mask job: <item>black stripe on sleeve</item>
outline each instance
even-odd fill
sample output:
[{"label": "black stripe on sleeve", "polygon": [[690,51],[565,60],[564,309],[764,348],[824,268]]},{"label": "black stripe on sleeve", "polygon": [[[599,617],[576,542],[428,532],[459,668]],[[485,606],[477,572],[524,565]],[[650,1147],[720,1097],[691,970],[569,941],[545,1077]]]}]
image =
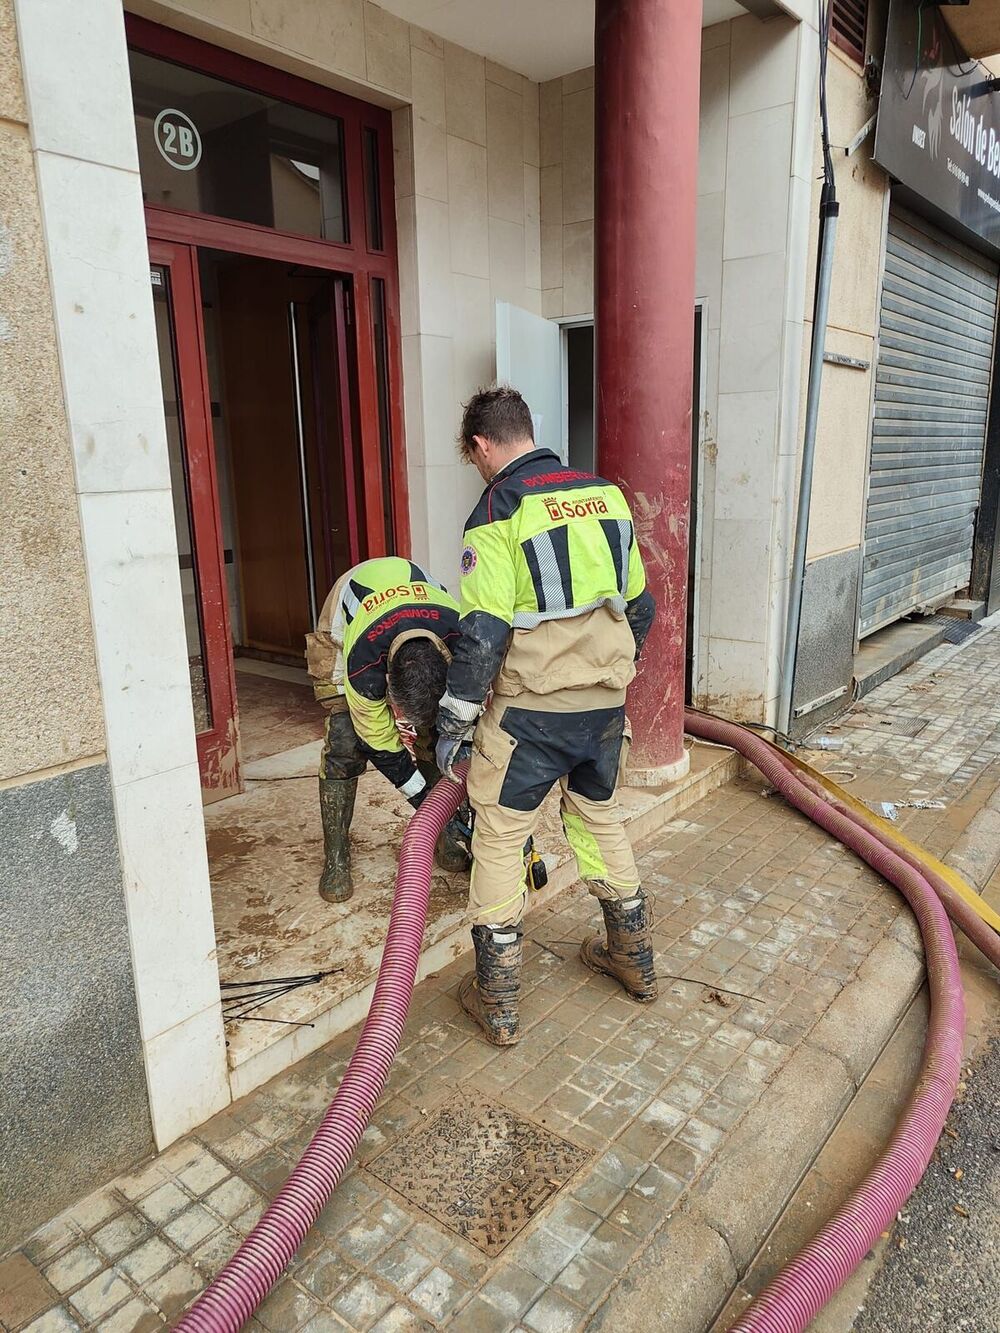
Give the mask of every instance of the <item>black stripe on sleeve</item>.
[{"label": "black stripe on sleeve", "polygon": [[622,567],[623,563],[622,551],[621,532],[618,520],[600,520],[600,525],[607,540],[615,570],[616,584],[620,590],[624,590],[626,585],[625,573]]},{"label": "black stripe on sleeve", "polygon": [[569,550],[569,538],[568,525],[563,525],[548,530],[555,554],[566,607],[571,609],[574,605]]},{"label": "black stripe on sleeve", "polygon": [[532,540],[528,539],[522,543],[522,548],[529,571],[536,596],[539,611],[545,611],[547,607],[543,584],[537,554]]}]

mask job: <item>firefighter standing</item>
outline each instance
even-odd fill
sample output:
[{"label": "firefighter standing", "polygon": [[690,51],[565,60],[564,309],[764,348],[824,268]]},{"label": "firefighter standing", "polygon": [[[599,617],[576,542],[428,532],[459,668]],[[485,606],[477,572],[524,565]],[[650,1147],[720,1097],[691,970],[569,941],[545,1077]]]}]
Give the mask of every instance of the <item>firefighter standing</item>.
[{"label": "firefighter standing", "polygon": [[580,949],[585,964],[618,980],[631,998],[646,1003],[657,997],[649,918],[632,851],[623,829],[615,792],[624,763],[625,692],[654,615],[628,505],[618,488],[592,474],[566,468],[552,451],[534,447],[531,413],[519,392],[503,385],[476,394],[465,407],[459,448],[488,484],[466,526],[461,565],[461,628],[438,715],[438,767],[449,776],[468,742],[473,742],[467,790],[475,813],[470,904],[477,969],[459,987],[459,1002],[496,1045],[517,1041],[525,882],[523,850],[545,795],[559,781],[562,823],[582,878],[601,903],[608,941],[588,940]]},{"label": "firefighter standing", "polygon": [[[392,556],[363,561],[340,578],[324,603],[315,632],[307,636],[307,662],[316,697],[328,711],[319,774],[320,803],[326,860],[318,889],[323,898],[332,902],[345,902],[352,894],[349,837],[358,781],[370,760],[416,809],[440,776],[433,761],[433,725],[453,648],[458,638],[458,607],[443,586],[410,561]],[[437,842],[436,859],[440,869],[456,873],[469,869],[469,858],[457,819],[450,822]]]}]

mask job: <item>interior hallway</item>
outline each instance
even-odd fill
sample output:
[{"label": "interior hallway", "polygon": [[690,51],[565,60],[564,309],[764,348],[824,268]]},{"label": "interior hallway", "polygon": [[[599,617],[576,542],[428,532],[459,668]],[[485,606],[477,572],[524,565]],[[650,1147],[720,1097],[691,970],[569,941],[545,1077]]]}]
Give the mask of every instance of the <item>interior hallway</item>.
[{"label": "interior hallway", "polygon": [[238,656],[235,663],[240,726],[241,752],[244,763],[256,761],[320,739],[323,733],[324,713],[316,702],[305,670],[258,661],[253,658]]}]

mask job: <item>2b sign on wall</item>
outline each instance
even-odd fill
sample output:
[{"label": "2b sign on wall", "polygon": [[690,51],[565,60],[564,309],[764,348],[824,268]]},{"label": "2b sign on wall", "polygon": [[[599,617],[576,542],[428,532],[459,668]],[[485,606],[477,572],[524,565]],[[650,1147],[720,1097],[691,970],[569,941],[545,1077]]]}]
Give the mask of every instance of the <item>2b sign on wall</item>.
[{"label": "2b sign on wall", "polygon": [[186,171],[194,169],[199,163],[202,153],[202,144],[199,132],[193,122],[185,113],[173,108],[165,108],[158,113],[154,123],[154,138],[161,156],[175,169]]}]

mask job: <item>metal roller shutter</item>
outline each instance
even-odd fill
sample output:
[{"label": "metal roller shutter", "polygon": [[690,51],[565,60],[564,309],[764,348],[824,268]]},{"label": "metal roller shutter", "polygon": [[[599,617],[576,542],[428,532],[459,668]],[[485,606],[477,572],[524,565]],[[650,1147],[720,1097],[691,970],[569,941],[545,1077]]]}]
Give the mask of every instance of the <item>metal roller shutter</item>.
[{"label": "metal roller shutter", "polygon": [[860,632],[863,636],[920,607],[939,600],[966,585],[970,574],[975,516],[979,503],[997,311],[998,267],[954,241],[928,223],[894,206],[890,212],[880,326],[861,597]]}]

